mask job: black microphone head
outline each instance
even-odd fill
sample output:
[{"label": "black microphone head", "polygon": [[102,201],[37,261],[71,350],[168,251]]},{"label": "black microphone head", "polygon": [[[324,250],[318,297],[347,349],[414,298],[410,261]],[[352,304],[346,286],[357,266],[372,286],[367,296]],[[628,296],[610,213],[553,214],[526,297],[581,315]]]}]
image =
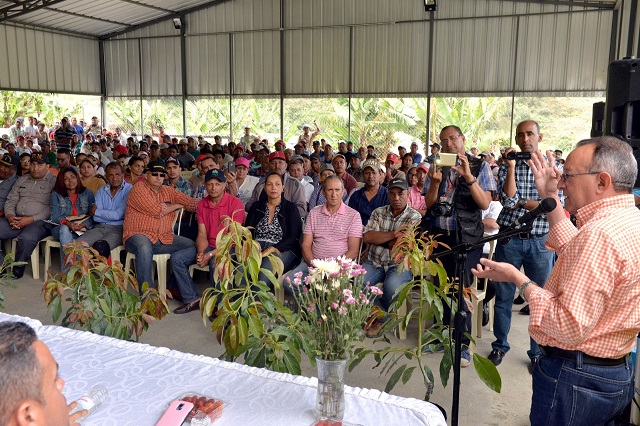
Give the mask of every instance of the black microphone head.
[{"label": "black microphone head", "polygon": [[547,198],[542,200],[541,199],[540,205],[541,209],[546,213],[548,213],[552,211],[556,208],[557,204],[556,200],[553,198]]}]

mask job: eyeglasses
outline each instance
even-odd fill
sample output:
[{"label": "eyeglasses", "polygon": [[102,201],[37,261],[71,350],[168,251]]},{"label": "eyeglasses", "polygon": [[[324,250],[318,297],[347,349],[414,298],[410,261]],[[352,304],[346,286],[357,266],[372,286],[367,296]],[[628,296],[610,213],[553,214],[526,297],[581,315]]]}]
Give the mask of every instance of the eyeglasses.
[{"label": "eyeglasses", "polygon": [[163,178],[165,177],[165,173],[158,172],[154,172],[150,174],[155,177],[163,177]]},{"label": "eyeglasses", "polygon": [[444,144],[448,143],[449,142],[453,142],[458,139],[461,135],[462,134],[456,134],[458,135],[453,135],[448,138],[445,138],[441,139],[441,143]]},{"label": "eyeglasses", "polygon": [[568,179],[569,178],[577,176],[586,175],[595,175],[600,173],[602,172],[598,171],[596,172],[590,172],[571,174],[564,174],[566,173],[561,174],[561,179],[566,183]]},{"label": "eyeglasses", "polygon": [[65,157],[60,158],[62,157],[56,157],[56,160],[59,161],[65,161],[69,159]]}]

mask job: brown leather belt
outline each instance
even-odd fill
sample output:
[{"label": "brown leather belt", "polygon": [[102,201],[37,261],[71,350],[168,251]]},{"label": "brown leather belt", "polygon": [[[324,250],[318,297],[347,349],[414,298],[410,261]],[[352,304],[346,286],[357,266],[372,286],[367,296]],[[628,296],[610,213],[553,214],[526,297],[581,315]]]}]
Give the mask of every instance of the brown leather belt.
[{"label": "brown leather belt", "polygon": [[[561,348],[540,345],[540,349],[545,356],[561,358],[576,362],[580,351],[560,349]],[[629,356],[627,355],[617,359],[607,358],[603,358],[591,356],[582,352],[583,363],[586,364],[601,366],[615,366],[624,364]]]}]

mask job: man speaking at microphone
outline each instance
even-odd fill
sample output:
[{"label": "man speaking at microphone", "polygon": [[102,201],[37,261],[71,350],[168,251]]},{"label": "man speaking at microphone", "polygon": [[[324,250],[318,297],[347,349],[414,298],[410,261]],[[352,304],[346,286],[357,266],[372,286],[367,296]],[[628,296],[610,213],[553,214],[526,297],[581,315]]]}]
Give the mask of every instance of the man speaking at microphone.
[{"label": "man speaking at microphone", "polygon": [[[630,355],[640,328],[640,213],[635,206],[632,191],[637,174],[637,164],[630,145],[613,137],[601,137],[581,141],[567,158],[563,173],[555,165],[555,161],[548,150],[548,161],[537,151],[529,161],[538,191],[543,198],[552,197],[558,202],[555,209],[547,214],[550,230],[546,246],[558,254],[558,259],[543,289],[511,264],[483,260],[472,272],[479,277],[515,283],[524,299],[529,301],[530,311],[529,333],[540,345],[543,354],[533,368],[533,391],[530,419],[531,425],[598,425],[611,424],[630,402],[633,395],[633,367]],[[567,218],[559,202],[558,190],[563,190],[567,210],[576,216],[577,229]]]},{"label": "man speaking at microphone", "polygon": [[[503,208],[497,220],[501,231],[513,226],[516,221],[540,205],[541,198],[536,188],[533,175],[529,166],[524,159],[507,159],[510,153],[516,154],[515,148],[508,148],[504,155],[504,162],[498,171],[498,195]],[[518,269],[524,267],[524,272],[543,287],[552,269],[555,254],[546,250],[545,244],[549,230],[549,225],[546,216],[539,216],[533,222],[532,231],[517,234],[508,239],[496,242],[495,261],[509,263]],[[492,344],[492,350],[488,357],[496,366],[500,364],[503,358],[510,348],[507,338],[510,330],[515,288],[514,283],[496,283],[494,318],[494,334],[496,339]],[[540,133],[539,125],[534,121],[528,120],[517,124],[515,140],[522,153],[532,153],[538,151],[538,146],[543,137]],[[530,339],[530,349],[527,353],[531,361],[531,365],[536,362],[541,352],[534,340]]]}]

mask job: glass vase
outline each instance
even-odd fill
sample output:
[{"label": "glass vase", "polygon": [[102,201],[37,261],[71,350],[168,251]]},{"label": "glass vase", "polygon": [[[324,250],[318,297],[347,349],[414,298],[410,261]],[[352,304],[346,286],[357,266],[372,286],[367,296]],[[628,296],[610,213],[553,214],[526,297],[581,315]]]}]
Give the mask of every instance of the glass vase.
[{"label": "glass vase", "polygon": [[316,405],[316,413],[319,420],[332,420],[339,421],[343,419],[345,407],[344,388],[344,379],[346,368],[347,360],[336,360],[332,361],[316,358],[318,373],[318,379]]}]

